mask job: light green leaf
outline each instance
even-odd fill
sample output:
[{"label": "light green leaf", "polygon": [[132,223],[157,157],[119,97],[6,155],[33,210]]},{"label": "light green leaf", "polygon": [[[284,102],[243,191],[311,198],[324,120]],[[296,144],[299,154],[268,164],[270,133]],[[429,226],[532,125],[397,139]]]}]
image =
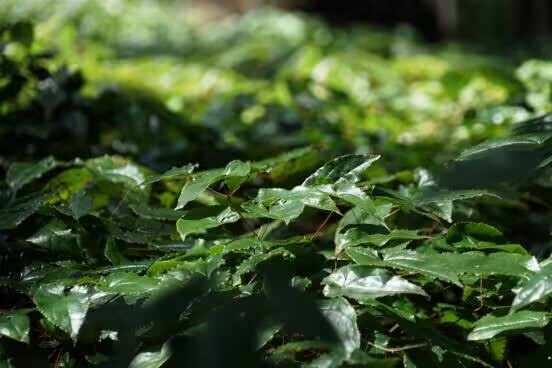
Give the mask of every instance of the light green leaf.
[{"label": "light green leaf", "polygon": [[217,181],[221,180],[224,177],[223,172],[221,169],[213,171],[195,175],[192,180],[187,182],[184,186],[179,197],[177,205],[175,209],[181,209],[185,207],[189,202],[194,200],[212,184]]},{"label": "light green leaf", "polygon": [[11,164],[6,174],[6,181],[13,191],[17,191],[27,184],[40,177],[57,166],[56,162],[52,156],[50,156],[34,163],[20,163],[18,162]]},{"label": "light green leaf", "polygon": [[[177,229],[183,241],[188,234],[197,233],[202,233],[209,229],[217,227],[224,224],[233,223],[240,219],[239,213],[228,207],[220,211],[220,207],[212,208],[208,207],[204,209],[196,211],[193,210],[188,212],[177,221]],[[209,216],[205,217],[206,212],[211,214]],[[212,213],[214,209],[217,213]]]},{"label": "light green leaf", "polygon": [[313,189],[299,186],[289,190],[278,188],[261,188],[255,200],[263,203],[274,202],[279,200],[294,201],[298,201],[307,206],[333,212],[339,212],[336,205],[332,199],[327,195]]},{"label": "light green leaf", "polygon": [[386,265],[396,268],[411,272],[417,272],[434,279],[438,279],[450,282],[456,285],[461,286],[454,269],[451,269],[448,263],[440,263],[438,258],[434,259],[431,255],[422,254],[414,251],[400,249],[402,250],[391,250],[385,253],[383,259]]},{"label": "light green leaf", "polygon": [[474,323],[474,328],[468,336],[468,340],[473,341],[489,339],[502,333],[507,332],[514,332],[519,333],[525,330],[545,327],[550,322],[545,312],[521,311],[515,313],[499,317],[491,315],[487,315]]},{"label": "light green leaf", "polygon": [[246,180],[251,170],[250,164],[240,161],[235,160],[230,162],[225,169],[218,169],[201,173],[194,175],[192,179],[185,184],[180,195],[175,209],[183,209],[189,202],[198,198],[200,194],[204,192],[211,185],[221,180],[231,178],[242,178],[237,181],[233,180],[231,185],[236,186]]},{"label": "light green leaf", "polygon": [[158,285],[159,282],[147,276],[141,276],[132,272],[115,272],[108,275],[103,281],[105,283],[98,288],[106,292],[124,295],[134,295],[148,293],[154,291]]},{"label": "light green leaf", "polygon": [[419,230],[393,230],[389,231],[385,229],[380,229],[381,233],[370,233],[360,228],[352,228],[346,232],[344,237],[346,241],[343,245],[345,247],[363,244],[369,244],[381,247],[394,240],[416,240],[429,238],[426,236],[418,235]]},{"label": "light green leaf", "polygon": [[444,253],[437,255],[433,255],[435,261],[443,264],[447,264],[450,269],[458,274],[463,274],[465,273],[479,275],[502,275],[521,276],[531,274],[539,269],[538,263],[534,257],[502,252],[487,254],[480,252],[467,252],[465,253]]},{"label": "light green leaf", "polygon": [[513,290],[516,295],[512,304],[511,310],[516,311],[536,301],[539,301],[552,293],[552,263],[549,263],[541,268],[541,270],[530,276],[528,279],[522,280],[518,287]]},{"label": "light green leaf", "polygon": [[251,165],[247,162],[240,161],[238,160],[234,160],[227,164],[227,165],[224,172],[224,176],[229,177],[234,177],[232,176],[241,177],[247,176],[250,174],[251,170]]},{"label": "light green leaf", "polygon": [[360,348],[361,340],[360,334],[356,320],[356,314],[355,310],[345,298],[336,298],[332,299],[324,300],[318,302],[318,306],[322,313],[329,321],[332,326],[337,333],[343,345],[344,350],[345,350],[349,356],[353,350]]},{"label": "light green leaf", "polygon": [[383,267],[387,265],[380,257],[377,250],[372,248],[358,247],[352,247],[347,249],[346,254],[356,263],[360,265],[367,266],[374,266],[378,267],[383,266]]},{"label": "light green leaf", "polygon": [[359,300],[372,299],[388,295],[403,294],[417,294],[427,296],[424,290],[402,278],[394,275],[390,272],[386,270],[362,266],[346,266],[339,269],[323,279],[322,284],[326,285],[324,288],[324,295],[328,297],[345,296]]},{"label": "light green leaf", "polygon": [[69,334],[72,339],[76,340],[87,313],[89,306],[89,296],[86,288],[81,286],[75,286],[69,290],[62,284],[41,284],[33,295],[33,299],[37,307],[47,320]]},{"label": "light green leaf", "polygon": [[0,314],[0,336],[5,336],[14,340],[19,341],[24,343],[28,343],[29,339],[30,321],[28,316],[24,313],[18,311],[13,312],[9,312],[4,314]]}]

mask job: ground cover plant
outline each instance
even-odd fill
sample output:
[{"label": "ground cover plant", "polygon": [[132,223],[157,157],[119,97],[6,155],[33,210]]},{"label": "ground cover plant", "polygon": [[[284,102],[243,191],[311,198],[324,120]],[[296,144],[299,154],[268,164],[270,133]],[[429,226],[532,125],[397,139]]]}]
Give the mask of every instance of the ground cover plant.
[{"label": "ground cover plant", "polygon": [[[94,2],[74,2],[89,7],[62,26],[50,19],[33,26],[29,15],[10,18],[1,28],[0,89],[0,367],[373,367],[524,367],[549,365],[551,344],[550,179],[551,150],[550,63],[531,59],[519,65],[475,55],[428,48],[407,35],[362,30],[334,30],[317,21],[297,15],[268,11],[227,22],[223,28],[164,26],[164,56],[145,60],[155,45],[147,35],[156,30],[155,16],[166,20],[163,7],[152,13],[141,42],[113,31],[121,24],[106,16],[101,27],[82,26],[100,10]],[[63,35],[55,55],[41,30],[50,27]],[[140,2],[120,2],[135,13],[124,21],[139,24]],[[186,31],[195,35],[185,42],[177,34]],[[69,66],[82,57],[82,70]],[[67,46],[82,42],[82,51]]]}]

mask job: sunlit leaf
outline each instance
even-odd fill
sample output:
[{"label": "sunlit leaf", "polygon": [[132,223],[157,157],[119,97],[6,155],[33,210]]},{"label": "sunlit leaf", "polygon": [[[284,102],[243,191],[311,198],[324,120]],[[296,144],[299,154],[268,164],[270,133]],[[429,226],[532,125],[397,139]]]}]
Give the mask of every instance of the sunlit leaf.
[{"label": "sunlit leaf", "polygon": [[25,343],[29,343],[29,338],[30,322],[29,317],[24,313],[16,311],[15,312],[11,312],[0,314],[0,336],[5,336],[12,339]]},{"label": "sunlit leaf", "polygon": [[325,285],[323,294],[329,297],[344,296],[359,300],[372,299],[388,295],[405,294],[417,294],[427,296],[424,290],[402,278],[394,275],[390,272],[386,270],[362,266],[346,266],[339,269],[328,276],[321,282]]},{"label": "sunlit leaf", "polygon": [[43,284],[34,292],[33,299],[37,307],[44,316],[52,323],[64,331],[74,340],[76,340],[89,308],[89,298],[87,288],[80,286],[76,286],[68,289],[62,284]]},{"label": "sunlit leaf", "polygon": [[34,163],[13,163],[9,168],[6,174],[6,181],[13,191],[17,191],[27,184],[40,177],[56,167],[56,162],[52,156],[50,156]]},{"label": "sunlit leaf", "polygon": [[520,333],[521,331],[538,328],[542,328],[548,324],[549,320],[546,313],[542,312],[524,311],[520,311],[504,316],[498,317],[491,315],[487,315],[474,323],[474,328],[470,333],[467,338],[472,341],[489,339],[502,333],[510,332],[511,333]]}]

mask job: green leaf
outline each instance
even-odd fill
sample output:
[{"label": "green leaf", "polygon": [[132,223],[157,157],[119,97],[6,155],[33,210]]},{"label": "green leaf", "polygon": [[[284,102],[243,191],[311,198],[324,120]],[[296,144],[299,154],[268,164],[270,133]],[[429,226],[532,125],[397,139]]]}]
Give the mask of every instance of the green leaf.
[{"label": "green leaf", "polygon": [[318,306],[324,316],[327,318],[341,340],[344,349],[349,355],[355,350],[360,348],[361,342],[361,338],[356,319],[356,314],[355,310],[345,298],[335,298],[333,299],[318,301]]},{"label": "green leaf", "polygon": [[[211,185],[223,179],[234,178],[238,177],[242,178],[242,181],[245,181],[251,170],[250,164],[235,160],[237,161],[232,161],[227,165],[225,169],[219,169],[196,174],[193,178],[184,185],[180,195],[175,209],[182,209],[190,202],[198,198],[200,194],[204,192]],[[240,181],[236,182],[233,182],[233,185],[239,185]]]},{"label": "green leaf", "polygon": [[523,331],[530,329],[541,328],[550,323],[546,313],[542,312],[524,311],[520,311],[509,315],[498,317],[491,315],[487,315],[474,323],[474,328],[468,336],[468,340],[473,341],[489,339],[506,332],[511,332],[520,333]]},{"label": "green leaf", "polygon": [[388,264],[382,260],[379,255],[378,251],[372,248],[356,247],[352,247],[347,249],[346,254],[356,263],[360,265],[367,266],[375,266],[379,267],[380,266],[384,267]]},{"label": "green leaf", "polygon": [[324,295],[328,297],[344,296],[359,300],[372,299],[388,295],[405,294],[417,294],[427,296],[424,290],[402,278],[394,275],[390,272],[386,270],[362,266],[346,266],[339,269],[323,279],[322,284],[326,285],[324,288]]},{"label": "green leaf", "polygon": [[361,180],[363,172],[374,162],[380,158],[380,156],[360,155],[346,155],[332,160],[317,170],[304,181],[302,186],[312,188],[316,187],[321,189],[334,184],[354,184]]},{"label": "green leaf", "polygon": [[186,176],[191,175],[197,166],[193,164],[189,164],[179,167],[174,167],[163,173],[163,174],[151,176],[141,183],[140,182],[140,186],[148,185],[162,180],[172,178],[178,176]]},{"label": "green leaf", "polygon": [[337,350],[322,355],[311,362],[302,366],[308,368],[337,368],[342,367],[345,360],[346,360],[347,356],[343,351]]},{"label": "green leaf", "polygon": [[496,151],[514,151],[518,150],[522,151],[528,151],[532,149],[537,148],[552,138],[552,133],[548,132],[544,133],[535,133],[487,141],[464,151],[456,160],[461,161],[472,160],[476,158],[485,157]]},{"label": "green leaf", "polygon": [[340,212],[332,199],[327,195],[313,189],[299,186],[289,190],[278,188],[261,188],[255,200],[263,203],[270,202],[274,202],[279,200],[292,201],[297,201],[307,206],[327,211],[336,212]]},{"label": "green leaf", "polygon": [[5,206],[0,209],[0,230],[12,229],[17,227],[25,220],[36,212],[40,207],[46,195],[38,194],[34,194],[28,196],[22,197],[9,202]]},{"label": "green leaf", "polygon": [[162,367],[165,362],[171,357],[171,351],[169,343],[164,343],[159,351],[150,351],[142,352],[135,356],[131,363],[129,367],[132,368],[158,368]]},{"label": "green leaf", "polygon": [[549,263],[544,266],[539,271],[532,275],[527,279],[521,281],[517,288],[513,290],[516,295],[511,307],[512,312],[516,311],[534,302],[542,299],[552,293],[552,263]]},{"label": "green leaf", "polygon": [[24,186],[34,180],[39,178],[44,174],[56,167],[56,162],[52,156],[50,156],[34,163],[13,163],[9,168],[6,174],[6,181],[12,190],[16,192]]},{"label": "green leaf", "polygon": [[80,286],[74,286],[69,290],[62,284],[41,284],[33,295],[33,299],[37,307],[47,320],[67,333],[73,340],[77,339],[78,334],[86,316],[89,306],[89,298],[87,288]]},{"label": "green leaf", "polygon": [[276,181],[285,179],[300,172],[305,172],[315,167],[321,160],[321,156],[319,152],[310,147],[306,147],[289,151],[275,157],[256,162],[255,167],[260,171],[269,173],[271,178]]},{"label": "green leaf", "polygon": [[177,203],[176,210],[184,208],[188,203],[194,200],[212,184],[217,181],[221,180],[224,176],[222,170],[214,170],[216,171],[206,172],[201,174],[197,174],[189,181],[185,184],[182,190]]},{"label": "green leaf", "polygon": [[[204,217],[206,211],[196,211],[192,210],[187,213],[177,221],[177,229],[183,241],[187,235],[194,233],[202,233],[209,229],[230,223],[234,223],[240,219],[240,214],[229,207],[220,211],[219,207],[211,209],[207,206],[206,210],[212,215]],[[212,213],[214,209],[217,213]]]},{"label": "green leaf", "polygon": [[124,295],[135,295],[147,293],[154,291],[158,285],[159,282],[147,276],[141,276],[131,272],[115,272],[108,275],[103,281],[105,282],[99,289],[106,292]]},{"label": "green leaf", "polygon": [[244,177],[249,175],[251,171],[251,165],[247,162],[240,161],[238,160],[234,160],[227,164],[227,165],[224,172],[224,176],[227,177]]},{"label": "green leaf", "polygon": [[416,240],[429,238],[426,236],[418,235],[419,230],[393,230],[389,231],[384,228],[379,229],[375,227],[370,227],[370,229],[378,231],[381,233],[369,233],[363,230],[362,226],[357,228],[353,228],[347,231],[344,236],[345,240],[343,246],[348,247],[363,244],[369,244],[381,247],[394,240]]},{"label": "green leaf", "polygon": [[83,190],[76,193],[73,197],[69,205],[72,215],[75,220],[79,220],[82,217],[89,214],[93,208],[93,200],[92,196],[88,195],[86,191]]},{"label": "green leaf", "polygon": [[411,272],[418,272],[432,279],[438,279],[450,282],[456,285],[461,286],[456,273],[447,262],[439,262],[440,258],[434,258],[430,255],[423,254],[413,251],[399,249],[401,250],[392,250],[385,252],[383,259],[386,265],[396,268]]},{"label": "green leaf", "polygon": [[101,178],[110,182],[117,183],[122,183],[132,187],[136,187],[145,181],[144,173],[144,169],[124,158],[117,156],[104,156],[88,160],[87,160],[85,165],[92,173]]},{"label": "green leaf", "polygon": [[428,203],[443,202],[470,199],[485,196],[500,198],[498,194],[491,192],[487,190],[477,189],[453,190],[444,189],[432,187],[428,187],[416,194],[413,198],[418,205],[422,205]]},{"label": "green leaf", "polygon": [[54,219],[44,226],[36,233],[27,239],[27,242],[37,245],[51,252],[79,256],[81,255],[81,250],[78,244],[78,235],[73,230],[69,228],[60,220]]},{"label": "green leaf", "polygon": [[19,311],[9,312],[4,314],[0,314],[0,336],[5,336],[14,340],[19,341],[25,343],[29,343],[29,338],[30,322],[29,318],[26,314]]},{"label": "green leaf", "polygon": [[444,253],[433,256],[435,261],[448,265],[450,269],[458,274],[463,274],[465,273],[479,275],[501,275],[522,276],[531,274],[539,269],[538,263],[534,257],[510,253],[497,253],[487,254],[480,252],[468,252],[464,253]]}]

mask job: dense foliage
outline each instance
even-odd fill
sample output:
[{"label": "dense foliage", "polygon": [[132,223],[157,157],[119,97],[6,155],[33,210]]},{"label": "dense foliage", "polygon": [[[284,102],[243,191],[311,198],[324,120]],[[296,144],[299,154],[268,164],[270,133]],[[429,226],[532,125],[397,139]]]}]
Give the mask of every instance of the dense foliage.
[{"label": "dense foliage", "polygon": [[[507,62],[447,49],[429,50],[407,34],[389,34],[363,29],[333,30],[314,20],[286,13],[259,12],[218,25],[188,26],[164,22],[174,9],[165,4],[146,13],[139,2],[119,2],[116,11],[86,0],[61,18],[42,20],[36,33],[26,16],[10,14],[10,1],[0,13],[7,17],[0,30],[0,270],[0,367],[297,367],[513,367],[548,366],[552,344],[551,309],[550,166],[552,160],[551,63],[530,60],[516,69]],[[139,38],[121,31],[144,21]],[[61,34],[58,45],[49,40],[49,32]],[[82,71],[67,66],[81,59]],[[58,46],[59,56],[45,48]],[[142,57],[158,51],[156,59]]]}]

